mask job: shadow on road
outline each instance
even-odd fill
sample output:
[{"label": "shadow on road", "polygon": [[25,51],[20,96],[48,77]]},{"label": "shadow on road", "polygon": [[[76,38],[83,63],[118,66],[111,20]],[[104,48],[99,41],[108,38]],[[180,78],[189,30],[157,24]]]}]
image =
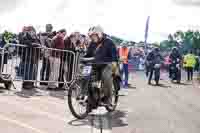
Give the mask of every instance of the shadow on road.
[{"label": "shadow on road", "polygon": [[160,84],[157,86],[164,88],[170,88],[172,86],[161,84]]},{"label": "shadow on road", "polygon": [[127,112],[118,110],[114,112],[113,111],[112,118],[112,127],[124,127],[128,126],[128,123],[125,123],[123,120],[123,118],[127,117],[126,114],[127,116]]},{"label": "shadow on road", "polygon": [[61,99],[65,99],[66,95],[67,97],[67,92],[63,90],[59,90],[55,91],[49,91],[49,95],[53,97]]},{"label": "shadow on road", "polygon": [[[104,129],[110,127],[127,127],[128,125],[128,123],[125,123],[123,120],[123,118],[127,117],[127,112],[118,111],[118,110],[114,112],[110,114],[110,113],[106,115],[109,118],[106,118],[107,119],[111,122],[109,124],[108,120],[107,123],[105,119],[105,118],[101,117],[105,120],[102,121],[105,122],[108,124]],[[83,120],[79,120],[77,119],[69,121],[68,124],[72,126],[78,126],[76,127],[83,126],[90,126],[92,125],[91,120],[91,119],[95,119],[91,117],[93,116],[88,116],[87,118]],[[100,124],[99,122],[101,121],[98,121],[99,117],[96,118],[98,123],[95,124],[95,122],[93,126],[98,129],[99,128],[94,125],[98,125]]]},{"label": "shadow on road", "polygon": [[129,89],[138,89],[134,86],[129,86]]},{"label": "shadow on road", "polygon": [[155,84],[151,84],[151,86],[160,87],[165,88],[169,88],[172,87],[167,85],[161,84],[157,85]]},{"label": "shadow on road", "polygon": [[176,85],[181,85],[185,86],[192,85],[188,83],[178,83],[174,82],[176,83],[172,83]]},{"label": "shadow on road", "polygon": [[34,96],[44,96],[38,93],[40,92],[35,89],[31,89],[29,90],[23,90],[15,93],[17,96],[25,98],[30,98]]},{"label": "shadow on road", "polygon": [[3,93],[7,90],[9,90],[3,87],[0,87],[0,93]]},{"label": "shadow on road", "polygon": [[89,118],[88,118],[81,120],[77,119],[69,121],[68,124],[72,126],[79,126],[77,127],[81,126],[90,125],[90,123]]},{"label": "shadow on road", "polygon": [[68,95],[67,94],[66,89],[58,88],[60,89],[54,88],[56,89],[48,89],[47,86],[40,86],[39,88],[40,90],[48,92],[48,95],[56,98],[62,99],[66,98],[64,97]]},{"label": "shadow on road", "polygon": [[[13,93],[16,95],[20,97],[26,98],[30,98],[34,96],[42,96],[46,95],[61,99],[64,99],[67,94],[66,89],[65,91],[63,90],[47,90],[46,87],[38,87],[40,88],[25,89],[21,89],[23,90]],[[0,93],[4,93],[5,92],[3,91],[7,89],[0,87]]]}]

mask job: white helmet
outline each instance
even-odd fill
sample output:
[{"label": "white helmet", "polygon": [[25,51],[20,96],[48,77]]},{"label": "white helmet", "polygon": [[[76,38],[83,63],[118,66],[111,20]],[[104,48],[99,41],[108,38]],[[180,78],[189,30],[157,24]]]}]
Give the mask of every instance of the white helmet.
[{"label": "white helmet", "polygon": [[103,28],[102,30],[101,26],[93,26],[95,27],[91,27],[88,32],[89,37],[90,36],[95,34],[100,38],[104,37],[103,36]]}]

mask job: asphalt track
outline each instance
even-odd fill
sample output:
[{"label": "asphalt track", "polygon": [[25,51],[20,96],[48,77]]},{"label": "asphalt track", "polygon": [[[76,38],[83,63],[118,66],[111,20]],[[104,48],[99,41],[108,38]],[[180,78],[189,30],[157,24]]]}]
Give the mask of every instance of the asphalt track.
[{"label": "asphalt track", "polygon": [[[107,114],[103,116],[103,122],[104,126],[107,125],[103,131],[105,132],[120,133],[200,133],[200,89],[197,82],[186,82],[183,78],[183,84],[179,85],[170,83],[167,78],[167,74],[162,74],[161,86],[148,86],[146,83],[146,79],[143,72],[136,72],[138,73],[133,73],[131,81],[132,87],[126,90],[124,89],[120,91],[120,101],[117,110],[111,114]],[[97,128],[100,123],[96,117],[88,117],[88,119],[82,120],[76,120],[71,114],[68,108],[66,97],[67,95],[67,91],[49,91],[42,89],[34,89],[30,91],[21,90],[20,83],[16,83],[17,90],[8,91],[2,88],[0,90],[0,103],[1,107],[0,112],[0,131],[3,133],[76,133],[95,133],[101,130]],[[95,119],[95,121],[91,127],[91,119]]]}]

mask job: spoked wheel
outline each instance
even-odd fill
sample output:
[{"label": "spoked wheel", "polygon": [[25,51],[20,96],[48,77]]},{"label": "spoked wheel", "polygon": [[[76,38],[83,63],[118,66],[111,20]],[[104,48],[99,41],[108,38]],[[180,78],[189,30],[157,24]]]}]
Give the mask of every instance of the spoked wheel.
[{"label": "spoked wheel", "polygon": [[118,95],[118,90],[120,90],[120,82],[117,81],[119,80],[113,80],[112,95],[112,106],[111,107],[107,107],[106,105],[106,109],[110,112],[116,111],[115,110],[117,106],[119,96]]},{"label": "spoked wheel", "polygon": [[82,92],[81,90],[83,89],[81,83],[80,79],[79,81],[78,79],[75,84],[71,87],[69,88],[68,95],[68,105],[71,112],[73,116],[77,118],[78,119],[82,119],[86,118],[88,114],[87,107],[87,101],[85,100],[86,96],[86,95],[81,94]]}]

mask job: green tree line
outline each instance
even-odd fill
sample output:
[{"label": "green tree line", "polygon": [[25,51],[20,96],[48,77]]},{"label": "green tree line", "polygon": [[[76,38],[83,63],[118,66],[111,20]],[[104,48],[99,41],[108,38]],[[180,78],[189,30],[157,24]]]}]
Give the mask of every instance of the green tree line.
[{"label": "green tree line", "polygon": [[197,29],[196,31],[190,30],[183,32],[185,31],[178,30],[180,31],[175,32],[174,34],[170,34],[168,37],[168,39],[164,40],[161,42],[160,43],[160,49],[163,50],[167,51],[172,49],[174,47],[178,47],[181,51],[182,52],[184,53],[188,51],[189,50],[193,50],[194,52],[198,52],[200,48],[200,33]]}]

